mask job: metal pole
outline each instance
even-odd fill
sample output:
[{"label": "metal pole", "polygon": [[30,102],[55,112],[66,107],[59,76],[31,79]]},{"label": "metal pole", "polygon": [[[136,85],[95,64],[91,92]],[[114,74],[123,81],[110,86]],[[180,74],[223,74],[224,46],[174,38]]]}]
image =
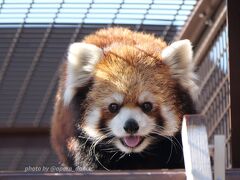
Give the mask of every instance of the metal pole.
[{"label": "metal pole", "polygon": [[239,129],[240,125],[240,86],[240,53],[239,49],[240,37],[240,23],[236,21],[240,19],[240,1],[232,0],[228,0],[227,3],[227,14],[228,28],[229,34],[228,32],[229,40],[229,56],[230,78],[230,82],[231,104],[231,140],[232,148],[231,146],[232,156],[232,167],[235,168],[240,168],[240,133]]}]

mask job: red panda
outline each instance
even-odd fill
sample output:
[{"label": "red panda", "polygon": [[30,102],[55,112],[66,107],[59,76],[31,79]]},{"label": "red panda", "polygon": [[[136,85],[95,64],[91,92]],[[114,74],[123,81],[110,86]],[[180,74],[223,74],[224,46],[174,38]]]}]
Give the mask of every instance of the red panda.
[{"label": "red panda", "polygon": [[124,28],[116,27],[98,30],[95,34],[87,35],[83,41],[74,43],[69,46],[67,57],[67,61],[63,64],[56,98],[51,130],[51,139],[52,145],[59,159],[63,164],[76,170],[120,169],[184,168],[180,131],[183,115],[196,113],[194,102],[197,86],[195,82],[194,64],[192,60],[192,48],[189,40],[180,40],[168,45],[161,39],[149,34],[136,32]]}]

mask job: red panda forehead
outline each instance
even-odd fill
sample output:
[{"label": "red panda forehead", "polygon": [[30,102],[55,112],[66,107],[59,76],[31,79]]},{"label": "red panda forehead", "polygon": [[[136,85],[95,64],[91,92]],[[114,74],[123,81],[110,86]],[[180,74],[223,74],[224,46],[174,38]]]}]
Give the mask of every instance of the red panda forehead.
[{"label": "red panda forehead", "polygon": [[100,76],[104,75],[105,79],[118,79],[122,77],[123,78],[119,81],[124,81],[124,79],[129,79],[138,80],[142,78],[145,76],[161,74],[163,75],[169,72],[169,68],[163,63],[160,55],[154,51],[154,52],[148,51],[150,52],[143,51],[131,46],[122,46],[121,45],[122,49],[120,48],[117,52],[117,50],[105,52],[105,53],[102,59],[97,63],[95,67],[94,72],[97,77],[102,77]]},{"label": "red panda forehead", "polygon": [[90,96],[92,100],[92,102],[96,103],[95,105],[100,107],[107,106],[112,103],[115,103],[132,107],[138,106],[144,102],[151,102],[156,104],[160,104],[170,96],[171,96],[171,89],[158,87],[159,86],[152,84],[155,83],[154,81],[148,82],[139,81],[139,83],[131,83],[131,79],[128,85],[127,82],[123,83],[118,81],[104,81],[100,79],[96,79],[92,89],[90,93]]},{"label": "red panda forehead", "polygon": [[111,103],[115,103],[121,105],[121,106],[125,106],[129,108],[133,108],[145,102],[150,102],[156,104],[162,101],[160,95],[158,98],[157,94],[153,94],[152,92],[146,90],[141,92],[140,92],[137,90],[133,90],[126,92],[128,93],[124,92],[114,91],[114,89],[109,90],[106,89],[100,92],[96,90],[98,88],[91,90],[90,96],[93,101],[91,102],[94,102],[96,106],[104,108],[107,108]]},{"label": "red panda forehead", "polygon": [[152,47],[148,45],[149,46],[139,45],[132,46],[130,45],[124,45],[120,44],[116,43],[118,44],[113,44],[113,45],[105,49],[104,52],[105,57],[102,63],[107,61],[110,62],[118,62],[127,63],[127,64],[136,66],[140,64],[143,65],[155,65],[156,63],[160,63],[162,62],[161,55],[161,49],[157,47]]},{"label": "red panda forehead", "polygon": [[164,98],[164,94],[168,95],[169,88],[175,82],[171,79],[170,74],[169,67],[163,63],[160,57],[153,53],[151,54],[150,50],[148,54],[134,47],[128,46],[122,46],[122,48],[118,50],[110,51],[105,54],[103,58],[96,66],[94,70],[94,77],[95,81],[93,90],[96,97],[103,98],[108,97],[108,96],[117,92],[124,94],[125,100],[127,102],[138,102],[138,99],[141,93],[147,90],[150,90],[160,98]]},{"label": "red panda forehead", "polygon": [[[171,78],[170,71],[168,66],[162,63],[150,64],[139,62],[134,63],[130,62],[130,63],[116,57],[112,59],[111,58],[105,59],[100,63],[96,67],[94,71],[94,76],[96,83],[101,86],[107,83],[109,87],[115,87],[113,88],[125,93],[132,90],[137,89],[139,92],[143,89],[160,89],[172,84],[175,81]],[[142,61],[146,61],[149,59],[145,59]]]}]

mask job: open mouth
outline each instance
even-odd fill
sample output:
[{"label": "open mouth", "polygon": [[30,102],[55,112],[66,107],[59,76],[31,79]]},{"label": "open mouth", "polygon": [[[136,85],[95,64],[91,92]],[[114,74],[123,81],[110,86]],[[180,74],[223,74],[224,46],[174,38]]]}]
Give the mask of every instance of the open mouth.
[{"label": "open mouth", "polygon": [[145,137],[137,136],[127,136],[120,139],[120,140],[123,145],[130,148],[134,148],[138,146],[143,142],[144,138]]}]

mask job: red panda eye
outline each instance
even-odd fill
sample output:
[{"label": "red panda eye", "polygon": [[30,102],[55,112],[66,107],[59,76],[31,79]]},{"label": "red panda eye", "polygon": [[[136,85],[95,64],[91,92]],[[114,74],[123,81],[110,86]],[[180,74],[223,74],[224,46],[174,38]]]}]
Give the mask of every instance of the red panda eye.
[{"label": "red panda eye", "polygon": [[151,102],[144,102],[141,106],[142,111],[145,112],[150,112],[152,110],[153,106]]},{"label": "red panda eye", "polygon": [[120,107],[119,105],[115,103],[111,103],[108,107],[108,108],[111,113],[115,113],[119,111]]}]

